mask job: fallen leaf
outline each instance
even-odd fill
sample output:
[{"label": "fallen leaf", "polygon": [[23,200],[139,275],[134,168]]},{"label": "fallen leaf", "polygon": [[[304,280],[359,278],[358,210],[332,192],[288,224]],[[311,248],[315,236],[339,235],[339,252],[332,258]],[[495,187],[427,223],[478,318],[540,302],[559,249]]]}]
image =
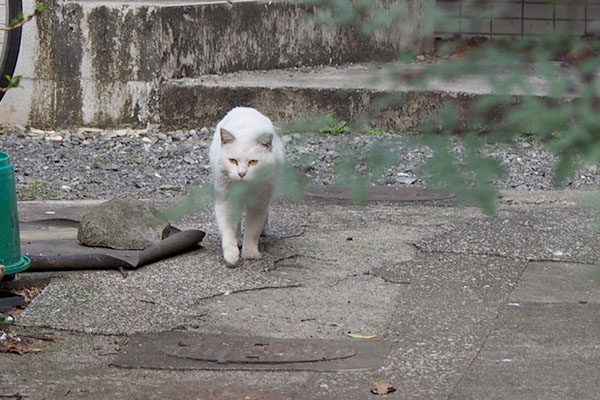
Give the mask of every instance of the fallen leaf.
[{"label": "fallen leaf", "polygon": [[377,382],[375,386],[376,387],[371,388],[371,393],[378,395],[385,395],[396,391],[395,387],[391,386],[393,385],[388,384],[384,378],[380,378]]},{"label": "fallen leaf", "polygon": [[353,333],[348,333],[347,336],[354,339],[373,339],[377,337],[377,335],[364,335]]},{"label": "fallen leaf", "polygon": [[10,331],[0,331],[0,353],[9,353],[21,355],[31,353],[38,353],[43,350],[40,348],[33,347],[27,339],[22,339],[12,332]]},{"label": "fallen leaf", "polygon": [[28,345],[12,344],[5,345],[0,345],[0,353],[9,353],[21,355],[32,353],[34,354],[44,351],[40,348],[35,348],[26,346]]},{"label": "fallen leaf", "polygon": [[592,48],[588,44],[583,46],[579,46],[574,48],[565,55],[565,60],[573,62],[580,62],[592,57],[597,57],[598,53]]}]

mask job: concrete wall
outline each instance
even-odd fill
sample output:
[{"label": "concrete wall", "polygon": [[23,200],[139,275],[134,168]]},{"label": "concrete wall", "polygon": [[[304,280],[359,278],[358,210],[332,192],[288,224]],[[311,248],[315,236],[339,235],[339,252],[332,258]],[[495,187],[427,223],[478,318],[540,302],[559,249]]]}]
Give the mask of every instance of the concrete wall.
[{"label": "concrete wall", "polygon": [[[316,9],[284,1],[199,2],[185,5],[172,5],[167,2],[148,3],[132,2],[128,3],[46,0],[47,11],[33,23],[24,27],[21,53],[15,74],[23,76],[22,89],[11,90],[0,104],[0,123],[30,125],[40,128],[55,129],[82,126],[106,127],[159,125],[169,116],[161,112],[161,86],[170,79],[241,70],[267,69],[392,59],[403,49],[419,50],[426,46],[432,30],[425,22],[427,13],[431,10],[433,0],[375,0],[385,4],[400,1],[409,4],[405,20],[384,32],[368,37],[361,34],[356,27],[331,28],[315,25],[308,18]],[[31,11],[34,2],[25,0],[25,12]]]}]

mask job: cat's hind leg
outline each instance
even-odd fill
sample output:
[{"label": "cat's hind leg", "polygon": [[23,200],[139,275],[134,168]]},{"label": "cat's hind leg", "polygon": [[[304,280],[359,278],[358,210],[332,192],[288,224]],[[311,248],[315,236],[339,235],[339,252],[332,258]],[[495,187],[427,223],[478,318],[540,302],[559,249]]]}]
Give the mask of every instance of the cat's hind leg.
[{"label": "cat's hind leg", "polygon": [[223,256],[228,265],[235,265],[239,259],[239,251],[237,238],[241,219],[241,211],[239,207],[235,207],[226,200],[221,201],[217,201],[215,205],[215,211],[217,222],[221,236]]}]

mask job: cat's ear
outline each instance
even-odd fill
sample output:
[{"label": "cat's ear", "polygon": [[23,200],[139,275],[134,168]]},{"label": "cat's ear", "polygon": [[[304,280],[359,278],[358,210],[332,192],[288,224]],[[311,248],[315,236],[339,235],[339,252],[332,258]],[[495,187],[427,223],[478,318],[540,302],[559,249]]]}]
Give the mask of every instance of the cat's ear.
[{"label": "cat's ear", "polygon": [[235,142],[235,136],[225,129],[224,128],[220,128],[220,132],[219,130],[221,140],[221,144],[225,144],[232,143],[234,140]]},{"label": "cat's ear", "polygon": [[261,136],[258,140],[258,141],[263,147],[269,151],[273,150],[272,149],[272,147],[273,135],[269,133]]}]

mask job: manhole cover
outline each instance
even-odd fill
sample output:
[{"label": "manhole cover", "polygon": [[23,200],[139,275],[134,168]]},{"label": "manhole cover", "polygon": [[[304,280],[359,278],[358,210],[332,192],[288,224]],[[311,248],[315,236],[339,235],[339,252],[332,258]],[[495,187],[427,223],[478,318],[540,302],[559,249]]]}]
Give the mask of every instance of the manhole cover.
[{"label": "manhole cover", "polygon": [[380,369],[391,349],[391,343],[381,340],[368,340],[290,339],[263,337],[246,337],[223,335],[210,335],[193,332],[172,331],[168,332],[138,334],[131,337],[128,344],[110,365],[128,368],[145,368],[177,370],[267,370],[294,371],[375,371]]},{"label": "manhole cover", "polygon": [[205,336],[202,341],[190,339],[182,339],[175,345],[167,345],[161,351],[167,355],[221,364],[235,363],[264,364],[277,364],[328,361],[348,358],[356,355],[355,350],[345,345],[313,342],[299,339],[291,340],[268,338],[259,339],[255,338],[217,337]]},{"label": "manhole cover", "polygon": [[[445,192],[416,187],[375,186],[370,188],[367,199],[370,201],[392,201],[401,202],[446,200],[454,197],[450,194]],[[307,194],[312,197],[337,200],[352,200],[352,190],[349,188],[337,188],[325,186],[319,186],[309,190]]]}]

